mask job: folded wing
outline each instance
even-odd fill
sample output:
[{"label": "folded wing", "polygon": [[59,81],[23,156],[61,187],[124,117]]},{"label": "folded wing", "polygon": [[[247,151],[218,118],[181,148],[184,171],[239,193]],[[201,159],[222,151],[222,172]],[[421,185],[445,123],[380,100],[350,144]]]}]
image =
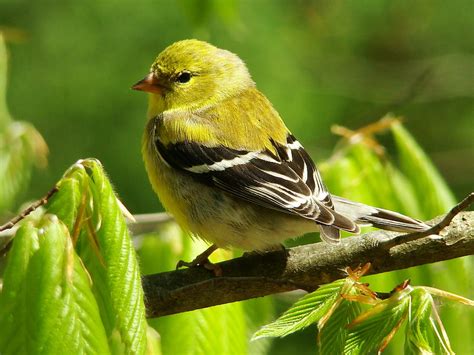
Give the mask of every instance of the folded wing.
[{"label": "folded wing", "polygon": [[323,183],[319,173],[310,157],[301,145],[292,135],[288,135],[286,144],[280,144],[272,141],[275,153],[268,150],[256,151],[249,151],[242,149],[234,149],[221,145],[210,147],[193,142],[181,142],[164,145],[158,140],[154,141],[159,154],[166,163],[175,168],[191,174],[197,179],[205,183],[219,188],[237,197],[264,207],[295,215],[312,220],[321,225],[322,237],[328,241],[337,241],[339,237],[339,230],[345,230],[351,232],[359,232],[358,226],[350,219],[334,211],[331,197]]}]

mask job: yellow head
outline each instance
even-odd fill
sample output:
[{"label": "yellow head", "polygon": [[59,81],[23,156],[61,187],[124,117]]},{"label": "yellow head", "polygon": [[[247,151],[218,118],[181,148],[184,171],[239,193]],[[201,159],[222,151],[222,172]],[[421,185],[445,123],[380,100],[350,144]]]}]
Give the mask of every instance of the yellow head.
[{"label": "yellow head", "polygon": [[207,42],[191,39],[177,42],[171,45],[158,55],[151,67],[150,74],[131,88],[138,90],[146,91],[151,94],[150,103],[151,114],[155,115],[162,111],[176,109],[193,109],[205,106],[235,95],[244,90],[255,86],[243,61],[236,55],[228,51],[214,47]]}]

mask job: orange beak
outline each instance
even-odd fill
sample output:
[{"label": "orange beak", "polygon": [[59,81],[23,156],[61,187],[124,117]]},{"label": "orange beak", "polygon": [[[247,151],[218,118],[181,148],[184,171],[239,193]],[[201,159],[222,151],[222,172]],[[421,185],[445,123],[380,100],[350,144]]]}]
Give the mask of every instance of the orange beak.
[{"label": "orange beak", "polygon": [[145,78],[141,80],[131,87],[134,90],[144,91],[150,93],[161,94],[163,90],[163,88],[159,83],[158,79],[156,77],[153,73],[149,73]]}]

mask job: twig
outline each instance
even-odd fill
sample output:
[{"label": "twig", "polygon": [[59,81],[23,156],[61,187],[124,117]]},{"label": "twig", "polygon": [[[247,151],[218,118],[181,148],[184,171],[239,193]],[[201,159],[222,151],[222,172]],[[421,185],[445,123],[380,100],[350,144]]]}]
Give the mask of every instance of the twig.
[{"label": "twig", "polygon": [[433,235],[437,235],[446,227],[450,224],[454,217],[464,210],[468,208],[474,201],[474,192],[472,192],[459,203],[452,208],[443,218],[440,222],[434,225],[430,228],[424,231],[400,235],[396,237],[391,239],[384,243],[384,247],[387,249],[419,239],[428,236]]},{"label": "twig", "polygon": [[35,210],[41,206],[45,205],[48,201],[58,190],[59,189],[55,186],[42,198],[32,204],[18,215],[19,216],[16,216],[8,222],[0,227],[0,232],[9,229],[13,227],[19,222]]}]

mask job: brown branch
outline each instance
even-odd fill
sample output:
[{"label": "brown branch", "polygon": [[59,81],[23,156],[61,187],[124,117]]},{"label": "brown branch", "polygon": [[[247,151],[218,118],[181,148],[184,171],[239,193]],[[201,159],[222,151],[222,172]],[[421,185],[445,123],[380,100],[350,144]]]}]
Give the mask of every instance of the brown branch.
[{"label": "brown branch", "polygon": [[[211,272],[202,268],[193,268],[150,275],[142,277],[146,300],[147,311],[149,318],[173,314],[297,289],[314,290],[318,285],[334,281],[345,276],[343,270],[347,266],[354,267],[370,262],[372,266],[370,273],[375,274],[474,254],[474,212],[463,212],[456,216],[449,226],[443,230],[442,236],[417,236],[417,239],[387,248],[400,234],[384,231],[377,231],[360,236],[349,237],[336,245],[319,243],[297,247],[284,251],[276,251],[259,254],[255,253],[217,264],[222,268],[223,277],[214,277]],[[440,217],[429,224],[434,224],[444,219]]]},{"label": "brown branch", "polygon": [[388,249],[393,247],[399,245],[422,238],[431,235],[436,235],[440,233],[443,229],[449,225],[456,215],[470,206],[474,200],[474,192],[472,192],[459,203],[452,208],[439,222],[435,224],[430,228],[424,231],[420,232],[416,232],[407,234],[403,234],[391,239],[384,244],[384,247]]},{"label": "brown branch", "polygon": [[0,226],[0,232],[10,229],[27,216],[41,206],[45,205],[48,201],[58,190],[59,189],[55,186],[42,198],[39,200],[33,203],[18,215],[16,216],[8,222],[3,225]]}]

